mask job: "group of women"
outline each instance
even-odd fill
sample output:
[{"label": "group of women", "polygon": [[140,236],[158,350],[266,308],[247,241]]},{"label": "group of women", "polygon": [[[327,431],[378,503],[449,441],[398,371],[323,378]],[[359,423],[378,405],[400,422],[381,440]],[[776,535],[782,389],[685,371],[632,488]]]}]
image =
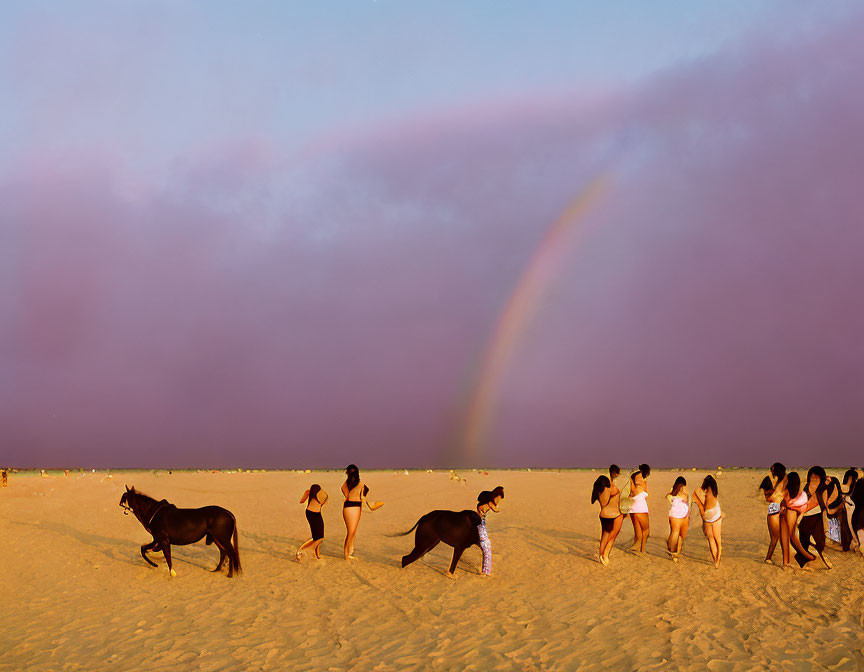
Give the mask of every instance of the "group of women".
[{"label": "group of women", "polygon": [[850,468],[845,472],[842,484],[837,477],[828,477],[824,468],[818,466],[810,467],[804,484],[796,471],[787,472],[786,467],[779,462],[772,465],[759,487],[768,505],[767,522],[770,540],[765,562],[772,563],[778,540],[781,544],[783,568],[791,567],[791,545],[795,550],[795,559],[800,568],[811,569],[812,565],[820,563],[830,570],[831,565],[824,555],[825,547],[841,551],[857,550],[864,556],[864,482],[856,469]]},{"label": "group of women", "polygon": [[[601,475],[595,480],[590,503],[598,502],[600,506],[601,537],[598,557],[600,564],[607,565],[612,548],[626,517],[630,518],[634,533],[634,540],[629,550],[635,553],[644,554],[650,531],[648,502],[648,481],[651,471],[649,465],[642,464],[630,474],[625,493],[621,491],[614,482],[620,475],[620,468],[614,464],[609,467],[609,476]],[[689,527],[691,504],[696,503],[702,519],[702,530],[708,542],[710,554],[715,567],[719,567],[722,553],[721,526],[724,516],[719,505],[717,480],[710,474],[703,479],[701,486],[693,491],[691,500],[685,479],[679,475],[668,495],[670,530],[666,542],[667,551],[673,562],[678,562]]]},{"label": "group of women", "polygon": [[[864,480],[855,469],[846,470],[842,484],[838,478],[828,476],[824,468],[817,466],[811,467],[803,484],[797,472],[788,472],[783,464],[776,462],[758,487],[768,506],[767,521],[770,540],[765,562],[772,563],[776,545],[780,542],[784,569],[792,566],[792,547],[797,565],[808,570],[819,564],[830,570],[831,564],[823,553],[826,548],[842,551],[856,550],[864,556]],[[590,503],[599,502],[601,531],[598,559],[604,565],[608,564],[610,553],[626,517],[630,518],[634,532],[634,540],[629,551],[644,554],[650,529],[647,504],[650,467],[644,464],[630,474],[624,493],[614,484],[621,472],[616,464],[609,467],[609,476],[600,475],[594,484]],[[679,475],[665,498],[669,504],[669,533],[666,539],[666,548],[672,562],[678,562],[688,530],[692,503],[697,505],[714,566],[719,567],[722,551],[721,526],[724,516],[719,505],[717,480],[709,473],[690,496],[685,478]]]}]

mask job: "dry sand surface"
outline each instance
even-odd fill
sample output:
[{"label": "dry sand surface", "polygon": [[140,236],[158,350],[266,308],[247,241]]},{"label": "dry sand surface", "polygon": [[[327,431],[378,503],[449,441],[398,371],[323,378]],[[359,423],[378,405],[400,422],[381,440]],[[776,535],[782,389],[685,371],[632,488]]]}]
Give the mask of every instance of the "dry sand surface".
[{"label": "dry sand surface", "polygon": [[[628,521],[606,568],[595,561],[599,522],[589,499],[594,472],[499,472],[484,476],[465,471],[467,487],[450,481],[446,472],[364,472],[373,498],[387,505],[373,514],[364,508],[356,546],[357,563],[341,559],[344,526],[341,518],[340,473],[173,473],[162,471],[48,477],[12,475],[8,489],[0,489],[0,670],[628,670],[645,669],[754,670],[864,670],[864,562],[857,554],[828,552],[836,568],[830,571],[786,571],[763,563],[767,537],[764,505],[754,494],[762,472],[726,471],[719,480],[720,500],[727,515],[723,528],[724,556],[720,570],[713,569],[695,510],[681,563],[673,564],[665,557],[663,541],[668,529],[665,494],[678,472],[657,470],[649,479],[652,533],[646,558],[626,553],[633,532]],[[173,549],[178,578],[170,578],[160,553],[158,570],[143,563],[138,546],[151,540],[140,524],[117,507],[125,483],[184,508],[218,504],[236,513],[244,574],[234,580],[211,572],[219,553],[202,543]],[[487,521],[494,551],[493,578],[479,577],[480,549],[466,550],[454,582],[444,576],[451,548],[441,545],[423,560],[403,570],[398,559],[411,549],[413,537],[384,536],[410,528],[420,515],[435,508],[472,509],[477,492],[500,484],[507,490],[502,510]],[[325,509],[324,560],[294,562],[294,551],[309,535],[299,496],[311,482],[319,482],[332,497]],[[704,472],[685,472],[692,487]]]}]

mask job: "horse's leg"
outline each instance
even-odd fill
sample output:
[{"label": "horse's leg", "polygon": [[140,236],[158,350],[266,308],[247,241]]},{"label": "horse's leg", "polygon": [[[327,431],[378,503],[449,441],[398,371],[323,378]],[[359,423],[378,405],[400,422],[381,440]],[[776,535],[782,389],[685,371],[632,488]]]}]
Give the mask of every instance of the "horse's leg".
[{"label": "horse's leg", "polygon": [[176,571],[172,567],[170,544],[167,539],[159,542],[162,549],[163,553],[166,560],[170,575],[175,578],[177,575]]},{"label": "horse's leg", "polygon": [[141,554],[144,560],[148,563],[154,567],[159,567],[156,563],[149,559],[149,558],[146,554],[147,551],[152,550],[156,547],[158,547],[158,542],[154,540],[153,542],[141,546]]},{"label": "horse's leg", "polygon": [[415,535],[415,545],[413,550],[407,555],[402,557],[401,564],[403,568],[417,560],[435,547],[439,543],[440,539],[433,529],[430,521],[424,521],[418,525]]},{"label": "horse's leg", "polygon": [[220,552],[220,556],[219,561],[213,572],[219,572],[222,568],[227,557],[228,557],[225,551],[219,542],[217,540],[216,545]]},{"label": "horse's leg", "polygon": [[465,549],[465,546],[455,546],[448,574],[448,575],[452,579],[459,560]]}]

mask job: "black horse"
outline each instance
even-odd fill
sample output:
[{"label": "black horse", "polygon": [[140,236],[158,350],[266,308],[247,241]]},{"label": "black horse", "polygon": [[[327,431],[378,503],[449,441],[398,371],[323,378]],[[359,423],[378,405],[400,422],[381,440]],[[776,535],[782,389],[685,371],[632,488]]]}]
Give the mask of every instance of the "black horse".
[{"label": "black horse", "polygon": [[407,555],[402,557],[401,564],[403,568],[417,560],[430,551],[442,541],[454,548],[448,576],[452,577],[459,560],[465,549],[471,546],[480,544],[479,533],[477,528],[481,521],[479,514],[475,511],[465,510],[459,512],[446,510],[436,510],[422,516],[412,528],[405,532],[394,536],[404,536],[416,529],[414,549]]},{"label": "black horse", "polygon": [[171,576],[177,576],[172,566],[170,545],[191,545],[204,537],[207,545],[215,543],[220,552],[220,559],[214,571],[220,571],[227,557],[229,562],[228,578],[241,571],[236,521],[232,512],[217,506],[209,506],[196,509],[180,509],[164,500],[158,501],[128,486],[119,503],[127,516],[130,510],[153,538],[153,542],[141,546],[141,555],[151,566],[158,566],[146,556],[147,551],[163,552]]}]

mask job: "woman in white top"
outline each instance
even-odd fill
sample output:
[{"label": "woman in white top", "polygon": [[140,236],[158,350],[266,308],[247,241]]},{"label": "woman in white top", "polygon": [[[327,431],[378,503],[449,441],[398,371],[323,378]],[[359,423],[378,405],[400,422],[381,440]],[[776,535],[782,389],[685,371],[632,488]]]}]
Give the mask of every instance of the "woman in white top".
[{"label": "woman in white top", "polygon": [[709,548],[715,568],[719,568],[722,551],[721,534],[721,526],[722,520],[725,516],[721,511],[718,498],[718,488],[717,483],[713,476],[709,474],[705,477],[700,488],[694,492],[694,497],[703,519],[703,532],[708,540]]},{"label": "woman in white top", "polygon": [[688,493],[686,489],[687,482],[682,476],[678,476],[672,488],[666,497],[670,504],[669,517],[670,531],[667,541],[667,548],[673,562],[677,562],[689,527],[690,502]]},{"label": "woman in white top", "polygon": [[644,553],[649,535],[649,520],[647,500],[648,495],[647,486],[647,479],[650,475],[650,467],[646,464],[642,464],[637,471],[631,475],[631,492],[630,496],[632,503],[629,514],[634,531],[634,541],[629,551]]}]

